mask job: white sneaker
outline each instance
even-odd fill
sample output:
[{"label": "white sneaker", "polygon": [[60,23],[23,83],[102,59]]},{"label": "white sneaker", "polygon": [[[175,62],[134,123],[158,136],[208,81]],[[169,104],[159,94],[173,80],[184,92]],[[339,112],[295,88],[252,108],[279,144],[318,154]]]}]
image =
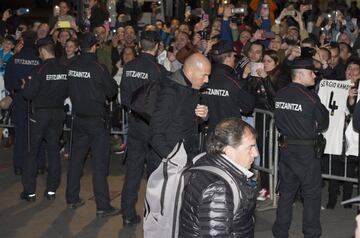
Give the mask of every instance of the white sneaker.
[{"label": "white sneaker", "polygon": [[269,192],[265,189],[264,188],[259,191],[259,196],[257,198],[258,201],[264,201],[270,198],[270,196]]}]

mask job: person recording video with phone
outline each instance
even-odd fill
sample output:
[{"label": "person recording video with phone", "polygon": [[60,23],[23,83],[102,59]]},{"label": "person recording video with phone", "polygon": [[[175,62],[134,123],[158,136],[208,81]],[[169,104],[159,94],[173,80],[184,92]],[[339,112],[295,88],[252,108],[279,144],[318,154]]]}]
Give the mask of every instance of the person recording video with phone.
[{"label": "person recording video with phone", "polygon": [[251,71],[251,67],[253,63],[258,63],[262,61],[263,55],[265,49],[263,45],[260,41],[253,41],[255,42],[251,42],[250,45],[249,49],[245,54],[247,58],[248,63],[246,65],[242,70],[238,68],[237,71],[238,74],[242,73],[241,74],[241,78],[243,79],[247,79],[250,75]]},{"label": "person recording video with phone", "polygon": [[77,27],[76,22],[74,17],[69,14],[70,9],[69,5],[67,1],[60,1],[57,6],[55,5],[53,10],[53,14],[54,15],[50,16],[49,23],[50,28],[54,30],[53,28],[57,29],[60,28],[72,28],[77,31]]}]

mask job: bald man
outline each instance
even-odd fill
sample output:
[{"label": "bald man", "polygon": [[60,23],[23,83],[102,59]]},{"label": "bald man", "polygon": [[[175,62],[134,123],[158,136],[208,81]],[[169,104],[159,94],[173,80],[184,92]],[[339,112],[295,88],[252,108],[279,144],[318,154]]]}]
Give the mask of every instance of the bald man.
[{"label": "bald man", "polygon": [[171,74],[162,89],[157,102],[150,124],[150,143],[152,148],[151,155],[151,159],[154,159],[154,162],[160,164],[162,158],[165,158],[173,149],[177,142],[184,140],[185,148],[188,154],[188,158],[191,159],[198,153],[198,128],[199,124],[206,120],[208,115],[208,107],[201,104],[199,89],[208,81],[211,70],[211,65],[208,59],[203,54],[195,53],[188,57],[184,64],[183,68]]}]

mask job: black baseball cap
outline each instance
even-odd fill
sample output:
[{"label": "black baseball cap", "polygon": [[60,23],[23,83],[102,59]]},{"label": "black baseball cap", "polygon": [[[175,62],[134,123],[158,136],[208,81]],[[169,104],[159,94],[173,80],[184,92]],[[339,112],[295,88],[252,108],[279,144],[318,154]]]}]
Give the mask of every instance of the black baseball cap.
[{"label": "black baseball cap", "polygon": [[141,34],[141,40],[147,40],[153,42],[159,42],[161,41],[161,37],[159,32],[155,31],[143,31]]},{"label": "black baseball cap", "polygon": [[47,37],[39,39],[36,43],[36,45],[38,48],[48,45],[54,45],[54,44],[53,40],[49,37]]},{"label": "black baseball cap", "polygon": [[98,39],[96,38],[95,34],[91,33],[86,33],[82,35],[80,41],[80,48],[83,49],[88,49],[92,47],[94,45],[98,43]]},{"label": "black baseball cap", "polygon": [[300,69],[315,70],[314,64],[313,63],[313,59],[311,58],[303,58],[299,57],[297,58],[296,58],[291,62],[290,69]]},{"label": "black baseball cap", "polygon": [[219,55],[227,53],[236,52],[236,49],[235,51],[232,41],[222,40],[217,43],[213,45],[211,52],[211,54],[215,55]]}]

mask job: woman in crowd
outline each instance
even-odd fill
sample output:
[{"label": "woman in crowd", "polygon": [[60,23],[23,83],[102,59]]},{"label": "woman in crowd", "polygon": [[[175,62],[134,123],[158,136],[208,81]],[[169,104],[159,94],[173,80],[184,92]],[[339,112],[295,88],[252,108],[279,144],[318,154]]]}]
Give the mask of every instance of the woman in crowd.
[{"label": "woman in crowd", "polygon": [[71,38],[71,33],[66,30],[61,30],[58,35],[55,47],[55,53],[56,57],[60,57],[65,54],[65,47],[67,40]]}]

